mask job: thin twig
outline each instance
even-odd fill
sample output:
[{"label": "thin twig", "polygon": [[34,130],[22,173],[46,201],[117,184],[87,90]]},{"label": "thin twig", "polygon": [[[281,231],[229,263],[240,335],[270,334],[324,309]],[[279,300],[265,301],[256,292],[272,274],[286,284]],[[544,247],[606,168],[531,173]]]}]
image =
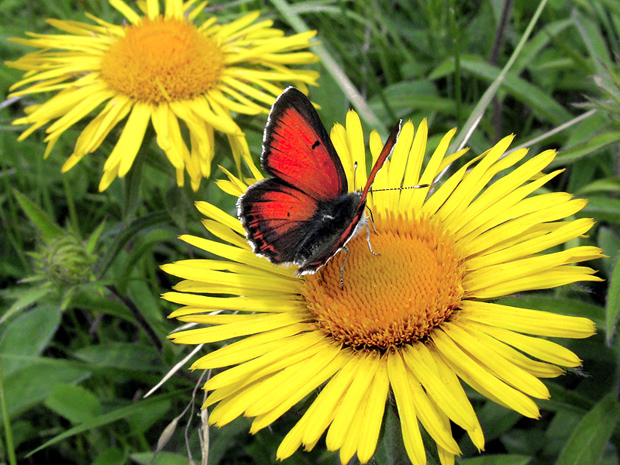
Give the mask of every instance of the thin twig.
[{"label": "thin twig", "polygon": [[163,343],[150,326],[138,308],[129,297],[120,294],[114,285],[106,285],[107,289],[128,307],[136,319],[137,324],[142,328],[159,352],[161,352],[163,348]]},{"label": "thin twig", "polygon": [[596,114],[598,110],[593,109],[555,128],[508,151],[502,156],[506,156],[515,151],[522,148],[528,148],[535,144],[544,140],[551,136],[556,134]]}]

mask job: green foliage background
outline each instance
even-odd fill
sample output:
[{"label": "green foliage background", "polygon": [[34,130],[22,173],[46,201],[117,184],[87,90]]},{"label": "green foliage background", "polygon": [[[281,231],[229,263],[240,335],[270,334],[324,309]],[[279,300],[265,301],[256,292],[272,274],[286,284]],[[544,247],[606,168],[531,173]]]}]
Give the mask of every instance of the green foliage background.
[{"label": "green foliage background", "polygon": [[[334,78],[341,69],[367,104],[365,127],[385,133],[398,117],[418,122],[428,117],[432,146],[448,129],[465,126],[475,109],[483,117],[468,142],[473,157],[507,134],[516,133],[515,145],[529,144],[533,154],[552,147],[560,152],[554,166],[567,168],[547,189],[569,192],[590,201],[579,215],[597,219],[597,225],[581,243],[601,246],[609,257],[592,264],[606,281],[600,284],[564,288],[503,299],[508,304],[591,318],[597,323],[598,335],[583,341],[559,341],[583,358],[583,369],[546,382],[552,394],[551,400],[538,402],[543,416],[538,420],[525,419],[469,391],[487,437],[486,452],[481,457],[457,428],[454,432],[464,453],[459,463],[471,465],[508,464],[618,464],[620,405],[618,401],[620,351],[613,333],[620,304],[620,273],[615,266],[620,246],[620,149],[618,58],[620,51],[620,4],[615,0],[549,0],[523,47],[517,47],[540,4],[534,0],[441,1],[437,0],[389,0],[213,1],[207,8],[225,22],[257,8],[291,34],[306,27],[318,30],[321,78],[311,94],[327,127],[343,121],[349,106],[344,80]],[[182,368],[147,400],[142,396],[192,349],[171,344],[165,337],[180,324],[165,317],[174,307],[158,298],[175,283],[157,266],[196,254],[175,237],[183,233],[207,236],[192,202],[205,199],[233,213],[234,199],[222,193],[213,183],[219,172],[196,193],[176,187],[173,170],[154,143],[146,147],[128,176],[100,194],[96,189],[114,138],[63,176],[59,171],[84,125],[77,125],[63,136],[47,160],[43,160],[43,132],[37,132],[23,142],[16,142],[20,129],[10,125],[37,96],[2,104],[0,115],[0,373],[3,424],[0,463],[28,463],[98,464],[149,463],[164,429],[180,414],[176,430],[154,463],[188,464],[187,446],[199,462],[198,412],[203,392],[193,393],[200,374]],[[53,33],[45,18],[70,19],[87,22],[84,11],[116,23],[122,18],[105,0],[5,0],[0,3],[0,56],[11,61],[32,50],[5,39],[24,36],[25,31]],[[255,436],[248,435],[249,421],[243,418],[210,433],[209,464],[272,464],[279,441],[302,413],[301,407]],[[46,250],[57,237],[72,237],[70,246],[83,248],[92,272],[80,285],[49,285],[50,268],[40,268]],[[258,159],[265,116],[237,119],[246,132],[253,155]],[[340,463],[319,444],[313,453],[297,452],[286,464]],[[377,450],[376,464],[389,464],[402,460],[388,434]],[[3,65],[0,69],[1,101],[22,74]],[[216,162],[232,170],[227,143],[219,143]],[[515,61],[501,82],[497,77],[515,51]],[[498,90],[490,101],[485,91],[496,84]]]}]

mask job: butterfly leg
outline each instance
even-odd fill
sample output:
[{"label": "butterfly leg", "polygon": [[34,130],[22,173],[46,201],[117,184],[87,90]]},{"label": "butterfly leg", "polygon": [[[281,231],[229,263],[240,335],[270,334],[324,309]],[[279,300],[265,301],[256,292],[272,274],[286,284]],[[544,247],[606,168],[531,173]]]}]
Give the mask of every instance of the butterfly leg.
[{"label": "butterfly leg", "polygon": [[373,232],[374,230],[375,234],[379,234],[378,233],[375,227],[374,222],[373,212],[372,211],[368,205],[366,205],[366,209],[368,210],[369,214],[370,223],[372,224]]},{"label": "butterfly leg", "polygon": [[342,265],[340,271],[340,286],[341,290],[344,290],[344,270],[349,254],[349,250],[346,246],[342,247],[346,254]]},{"label": "butterfly leg", "polygon": [[[378,256],[381,254],[374,252],[374,250],[372,248],[370,240],[370,228],[367,222],[366,226],[367,232],[367,241],[369,248],[369,249],[373,255]],[[374,228],[374,223],[373,225],[373,230]],[[375,231],[376,233],[376,230]]]}]

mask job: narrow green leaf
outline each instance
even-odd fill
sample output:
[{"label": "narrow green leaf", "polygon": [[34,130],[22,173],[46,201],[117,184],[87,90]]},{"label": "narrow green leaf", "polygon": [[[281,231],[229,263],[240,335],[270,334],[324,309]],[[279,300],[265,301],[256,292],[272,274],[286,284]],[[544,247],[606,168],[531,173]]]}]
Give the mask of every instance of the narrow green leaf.
[{"label": "narrow green leaf", "polygon": [[389,120],[390,116],[386,110],[384,100],[389,106],[390,110],[394,112],[396,117],[403,117],[417,111],[432,112],[442,112],[442,114],[455,114],[456,109],[455,104],[452,100],[439,97],[435,87],[430,81],[403,81],[385,88],[381,96],[376,96],[369,100],[369,104],[378,117],[384,120]]},{"label": "narrow green leaf", "polygon": [[90,391],[82,387],[69,384],[60,384],[53,387],[50,395],[45,402],[45,405],[59,415],[65,418],[74,424],[79,424],[94,418],[102,413],[101,401]]},{"label": "narrow green leaf", "polygon": [[573,26],[573,22],[569,19],[561,19],[549,23],[542,27],[523,48],[522,52],[515,62],[512,71],[517,75],[521,75],[524,70],[530,68],[540,68],[541,58],[542,52],[549,46],[550,42],[568,28]]},{"label": "narrow green leaf", "polygon": [[461,461],[462,465],[527,465],[532,461],[532,457],[530,457],[519,455],[501,454],[503,455],[488,455],[466,459]]},{"label": "narrow green leaf", "polygon": [[8,293],[3,297],[17,297],[17,300],[4,312],[0,318],[0,325],[11,318],[16,314],[34,304],[38,301],[43,301],[43,298],[53,290],[49,287],[28,287],[30,288],[21,287],[18,289],[14,289],[11,291],[18,291]]},{"label": "narrow green leaf", "polygon": [[613,432],[620,414],[620,405],[616,399],[614,394],[610,393],[599,402],[585,415],[572,432],[561,453],[555,465],[591,465],[596,464],[603,454],[606,445]]},{"label": "narrow green leaf", "polygon": [[130,278],[140,260],[143,256],[152,257],[152,251],[154,247],[172,239],[177,236],[173,230],[161,228],[163,229],[155,229],[141,236],[139,240],[134,242],[130,252],[124,261],[124,265],[120,267],[121,271],[115,279],[118,291],[121,295],[125,295],[127,291],[127,287],[131,281]]},{"label": "narrow green leaf", "polygon": [[131,372],[153,371],[158,369],[161,362],[160,354],[151,346],[127,343],[110,343],[89,346],[82,349],[74,353],[74,356],[90,364],[94,364],[103,367],[127,370]]},{"label": "narrow green leaf", "polygon": [[[146,281],[140,281],[134,280],[129,285],[127,291],[127,297],[135,306],[134,310],[136,319],[141,319],[139,323],[143,330],[149,334],[153,344],[153,350],[161,348],[161,341],[167,340],[165,339],[171,329],[169,322],[164,316],[162,309],[162,300],[155,293]],[[160,357],[158,353],[153,353]]]},{"label": "narrow green leaf", "polygon": [[13,188],[13,192],[16,198],[24,212],[28,217],[42,233],[45,240],[49,240],[57,236],[66,234],[66,232],[59,226],[37,205],[24,195]]},{"label": "narrow green leaf", "polygon": [[617,258],[620,254],[620,236],[614,228],[601,225],[598,229],[598,234],[596,240],[597,245],[602,248],[606,256],[601,259],[601,273],[609,279],[609,278],[613,273]]},{"label": "narrow green leaf", "polygon": [[149,408],[154,404],[167,400],[179,395],[179,392],[171,392],[137,402],[127,407],[120,408],[106,414],[97,417],[91,420],[69,429],[61,433],[29,453],[27,457],[31,456],[39,451],[73,436],[114,422],[132,415],[139,414],[144,410]]},{"label": "narrow green leaf", "polygon": [[124,186],[123,218],[126,220],[134,219],[141,203],[141,191],[142,181],[144,174],[144,162],[146,155],[145,151],[154,136],[154,130],[149,126],[144,137],[143,143],[135,158],[131,169],[128,173],[125,179]]},{"label": "narrow green leaf", "polygon": [[169,452],[162,452],[154,458],[154,454],[151,452],[145,452],[132,454],[130,459],[140,465],[188,465],[188,458],[186,454],[177,454]]},{"label": "narrow green leaf", "polygon": [[572,19],[589,53],[592,62],[598,74],[605,74],[605,67],[610,67],[612,64],[609,54],[609,50],[605,40],[602,36],[600,29],[597,24],[580,14],[577,9],[573,9],[572,14]]},{"label": "narrow green leaf", "polygon": [[467,141],[479,123],[485,111],[497,93],[507,74],[521,53],[531,34],[539,18],[547,3],[547,0],[542,0],[539,4],[528,25],[511,56],[497,77],[491,84],[480,99],[471,113],[469,117],[448,149],[449,153],[453,152],[465,145]]},{"label": "narrow green leaf", "polygon": [[106,221],[105,223],[105,219],[93,232],[89,237],[87,243],[87,250],[89,254],[93,254],[95,251],[97,242],[103,231],[105,227]]},{"label": "narrow green leaf", "polygon": [[[321,63],[339,85],[358,113],[361,119],[380,132],[385,132],[386,128],[385,123],[378,119],[368,105],[365,100],[349,79],[340,66],[326,47],[320,43],[316,43],[312,48],[313,53],[321,58]],[[311,30],[301,17],[291,6],[286,0],[271,0],[271,2],[280,13],[297,33],[301,33]]]},{"label": "narrow green leaf", "polygon": [[615,327],[618,319],[618,315],[620,311],[620,268],[617,260],[609,283],[606,301],[606,342],[608,346],[611,346],[612,339],[615,331]]},{"label": "narrow green leaf", "polygon": [[620,131],[611,131],[596,136],[585,142],[577,145],[567,150],[560,152],[556,158],[551,163],[548,167],[549,169],[561,166],[565,166],[590,155],[610,145],[617,143],[620,139]]},{"label": "narrow green leaf", "polygon": [[169,217],[165,211],[161,211],[150,213],[149,215],[138,218],[133,221],[116,235],[113,242],[106,250],[106,254],[96,265],[96,273],[99,277],[103,276],[120,252],[130,240],[134,239],[135,235],[158,224],[164,224]]},{"label": "narrow green leaf", "polygon": [[[543,90],[512,73],[510,73],[505,76],[501,89],[507,92],[515,98],[531,107],[535,114],[557,125],[561,124],[571,119],[572,115],[567,111],[549,95],[548,91]],[[461,61],[461,67],[476,76],[486,80],[492,82],[499,78],[501,70],[498,68],[481,61],[463,58]]]},{"label": "narrow green leaf", "polygon": [[620,16],[620,3],[619,3],[615,0],[599,0],[599,1],[603,7],[616,15]]},{"label": "narrow green leaf", "polygon": [[578,216],[583,217],[593,217],[597,222],[606,221],[614,223],[620,223],[620,200],[607,198],[591,197],[588,200],[588,204],[579,212]]},{"label": "narrow green leaf", "polygon": [[582,196],[594,192],[612,193],[614,194],[620,192],[620,179],[614,178],[602,178],[594,181],[577,190],[574,194]]}]

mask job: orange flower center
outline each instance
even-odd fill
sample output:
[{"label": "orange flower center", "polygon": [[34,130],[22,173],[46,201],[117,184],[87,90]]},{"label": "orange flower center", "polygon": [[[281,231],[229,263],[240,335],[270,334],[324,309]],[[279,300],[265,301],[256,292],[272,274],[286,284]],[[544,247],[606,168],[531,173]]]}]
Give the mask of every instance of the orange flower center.
[{"label": "orange flower center", "polygon": [[206,92],[218,82],[224,66],[224,56],[215,41],[201,33],[193,24],[177,19],[165,19],[158,17],[155,21],[144,17],[139,24],[125,26],[125,35],[111,46],[103,58],[101,68],[101,77],[115,90],[139,101],[159,103],[165,100],[170,101],[191,99]]},{"label": "orange flower center", "polygon": [[315,274],[306,277],[303,294],[318,326],[336,340],[354,349],[374,349],[385,350],[424,339],[459,307],[464,292],[461,283],[465,272],[453,241],[442,230],[440,226],[427,219],[413,221],[399,217],[382,218],[377,213],[375,223],[378,234],[370,234],[370,241],[376,256],[370,252],[364,231],[347,245],[350,251],[344,270],[344,291],[340,287],[340,274],[345,252],[341,251]]}]

